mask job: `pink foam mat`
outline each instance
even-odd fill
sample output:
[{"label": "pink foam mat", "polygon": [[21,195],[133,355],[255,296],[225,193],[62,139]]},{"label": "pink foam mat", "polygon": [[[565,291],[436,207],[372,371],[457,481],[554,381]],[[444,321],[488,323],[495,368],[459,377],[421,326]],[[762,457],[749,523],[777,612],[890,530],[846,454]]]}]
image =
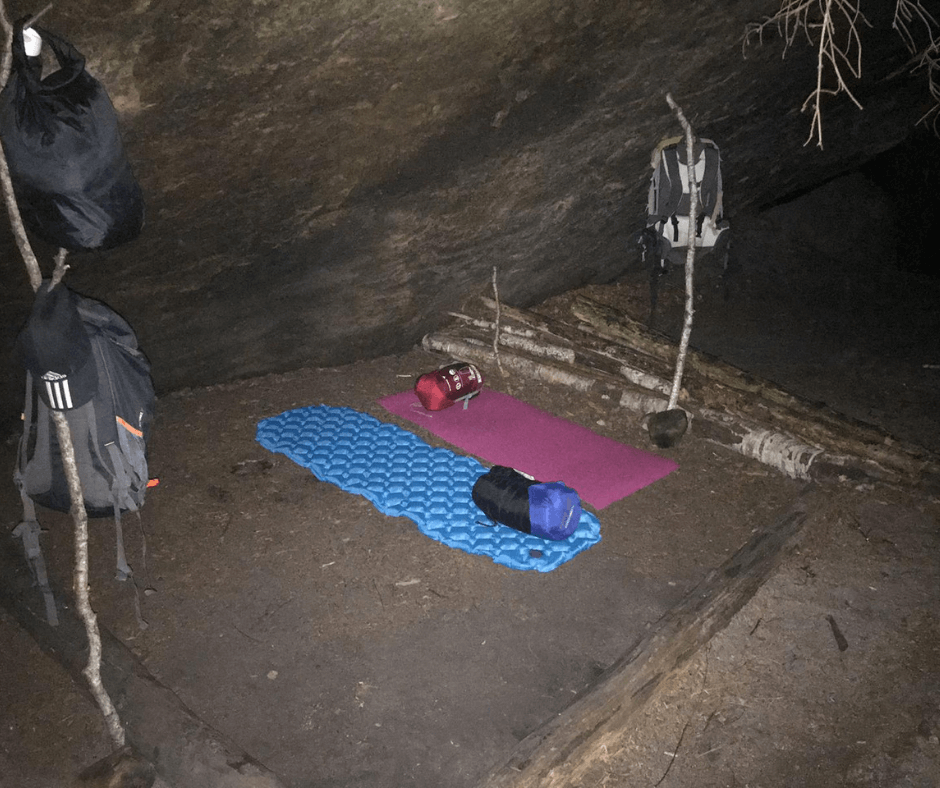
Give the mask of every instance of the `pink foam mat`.
[{"label": "pink foam mat", "polygon": [[412,390],[380,399],[379,404],[392,413],[420,426],[451,444],[490,463],[513,467],[541,481],[560,481],[576,490],[583,501],[601,509],[666,476],[678,467],[675,461],[623,444],[522,402],[506,394],[486,389],[470,400],[466,409],[461,402],[443,411],[426,411]]}]

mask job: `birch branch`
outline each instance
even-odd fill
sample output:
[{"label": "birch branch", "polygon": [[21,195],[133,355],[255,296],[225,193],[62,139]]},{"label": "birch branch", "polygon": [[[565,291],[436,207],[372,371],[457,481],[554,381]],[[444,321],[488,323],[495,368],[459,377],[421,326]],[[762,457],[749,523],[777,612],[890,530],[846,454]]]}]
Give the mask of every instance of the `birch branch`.
[{"label": "birch branch", "polygon": [[[872,27],[861,10],[861,0],[780,0],[780,6],[776,13],[760,22],[747,24],[743,41],[743,49],[756,37],[762,45],[764,29],[775,26],[784,41],[784,57],[801,30],[816,51],[816,85],[802,106],[802,112],[812,108],[811,128],[805,145],[815,140],[818,147],[823,149],[822,102],[824,96],[837,96],[843,93],[861,110],[862,106],[855,96],[849,84],[853,80],[858,81],[862,75],[862,42],[859,30],[861,26]],[[921,6],[919,0],[896,0],[894,27],[909,48],[913,45],[908,24],[915,17],[926,25],[930,42],[936,55],[933,31],[934,19]],[[936,103],[939,97],[934,93],[935,57],[933,66],[928,55],[925,61],[929,67],[930,92]]]},{"label": "birch branch", "polygon": [[[63,411],[52,411],[70,495],[71,512],[75,525],[75,551],[74,588],[78,608],[85,627],[89,643],[88,664],[83,672],[89,684],[92,693],[105,719],[109,734],[117,747],[124,747],[125,732],[114,706],[101,680],[101,641],[96,616],[89,601],[88,572],[88,521],[70,428]],[[33,291],[37,291],[42,283],[41,269],[29,242],[16,201],[5,153],[0,143],[0,183],[19,250],[24,261]],[[12,42],[14,31],[6,12],[5,2],[0,0],[0,21],[6,33],[6,47],[2,62],[2,86],[6,85],[12,60]],[[51,286],[55,286],[60,282],[68,267],[65,263],[66,250],[61,248],[56,257],[56,264]],[[40,14],[52,7],[47,6]]]},{"label": "birch branch", "polygon": [[71,499],[70,511],[75,525],[74,543],[75,547],[74,589],[78,609],[86,630],[89,644],[88,662],[83,672],[88,682],[96,702],[104,717],[109,734],[117,748],[123,747],[125,742],[125,732],[111,700],[101,681],[101,642],[96,615],[90,604],[88,580],[88,519],[70,429],[64,412],[53,410],[52,414],[55,425]]},{"label": "birch branch", "polygon": [[695,176],[694,137],[692,129],[682,110],[674,100],[667,92],[666,101],[676,114],[685,132],[690,203],[687,238],[688,243],[685,270],[685,284],[686,288],[684,321],[671,391],[669,399],[668,410],[676,409],[690,339],[694,310],[693,287],[693,274],[695,255],[695,232],[698,209],[698,188]]},{"label": "birch branch", "polygon": [[503,376],[505,376],[501,361],[499,352],[500,332],[501,307],[498,289],[497,278],[498,271],[495,265],[492,271],[492,283],[495,306],[495,322],[493,342],[493,350],[498,369]]}]

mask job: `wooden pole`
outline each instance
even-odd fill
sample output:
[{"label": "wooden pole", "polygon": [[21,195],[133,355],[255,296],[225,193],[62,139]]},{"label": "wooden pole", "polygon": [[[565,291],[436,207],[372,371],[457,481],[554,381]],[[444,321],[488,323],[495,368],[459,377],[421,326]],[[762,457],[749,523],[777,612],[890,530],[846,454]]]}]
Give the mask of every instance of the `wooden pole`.
[{"label": "wooden pole", "polygon": [[89,565],[88,554],[88,519],[70,429],[64,412],[53,409],[52,414],[60,447],[71,499],[70,511],[75,525],[74,537],[75,551],[74,590],[78,609],[84,625],[89,647],[88,659],[83,673],[89,685],[92,695],[104,718],[110,737],[117,748],[125,745],[125,732],[113,703],[101,680],[101,639],[96,615],[90,604],[88,578]]},{"label": "wooden pole", "polygon": [[693,279],[695,255],[695,232],[698,210],[698,188],[695,176],[694,135],[691,127],[682,110],[668,92],[665,99],[675,113],[685,133],[690,203],[687,236],[687,251],[685,269],[685,299],[683,327],[677,357],[674,376],[667,410],[676,409],[691,334],[694,311]]},{"label": "wooden pole", "polygon": [[[100,669],[101,647],[97,618],[90,604],[88,580],[88,527],[83,495],[70,428],[63,411],[51,410],[69,489],[72,516],[75,524],[75,550],[74,591],[89,643],[88,663],[83,673],[90,686],[92,694],[104,717],[109,734],[117,748],[122,748],[125,742],[125,732],[115,708],[101,680]],[[41,286],[43,276],[28,239],[17,204],[5,152],[0,143],[0,182],[18,247],[27,269],[27,273],[34,292]],[[0,19],[6,34],[6,47],[3,59],[2,88],[9,77],[14,29],[8,18],[4,1],[0,0]],[[57,256],[51,286],[57,286],[67,269],[65,262],[66,250],[62,249]]]}]

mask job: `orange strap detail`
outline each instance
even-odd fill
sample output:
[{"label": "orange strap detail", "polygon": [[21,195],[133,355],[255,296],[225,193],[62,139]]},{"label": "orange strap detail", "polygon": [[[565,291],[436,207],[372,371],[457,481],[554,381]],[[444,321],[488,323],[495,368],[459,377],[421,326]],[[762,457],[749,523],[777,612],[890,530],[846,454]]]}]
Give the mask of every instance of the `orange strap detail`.
[{"label": "orange strap detail", "polygon": [[120,417],[116,417],[116,421],[122,426],[130,432],[138,437],[143,438],[143,432],[134,427]]}]

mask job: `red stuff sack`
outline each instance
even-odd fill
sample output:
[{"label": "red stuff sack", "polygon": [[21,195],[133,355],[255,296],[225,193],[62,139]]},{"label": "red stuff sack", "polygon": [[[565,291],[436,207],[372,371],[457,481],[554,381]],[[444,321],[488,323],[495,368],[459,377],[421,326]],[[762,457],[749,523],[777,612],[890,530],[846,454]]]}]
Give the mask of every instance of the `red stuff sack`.
[{"label": "red stuff sack", "polygon": [[462,400],[466,409],[468,400],[482,390],[484,379],[478,368],[471,364],[460,362],[456,362],[448,366],[425,374],[418,378],[415,385],[415,392],[424,408],[430,411],[437,411],[445,409]]}]

